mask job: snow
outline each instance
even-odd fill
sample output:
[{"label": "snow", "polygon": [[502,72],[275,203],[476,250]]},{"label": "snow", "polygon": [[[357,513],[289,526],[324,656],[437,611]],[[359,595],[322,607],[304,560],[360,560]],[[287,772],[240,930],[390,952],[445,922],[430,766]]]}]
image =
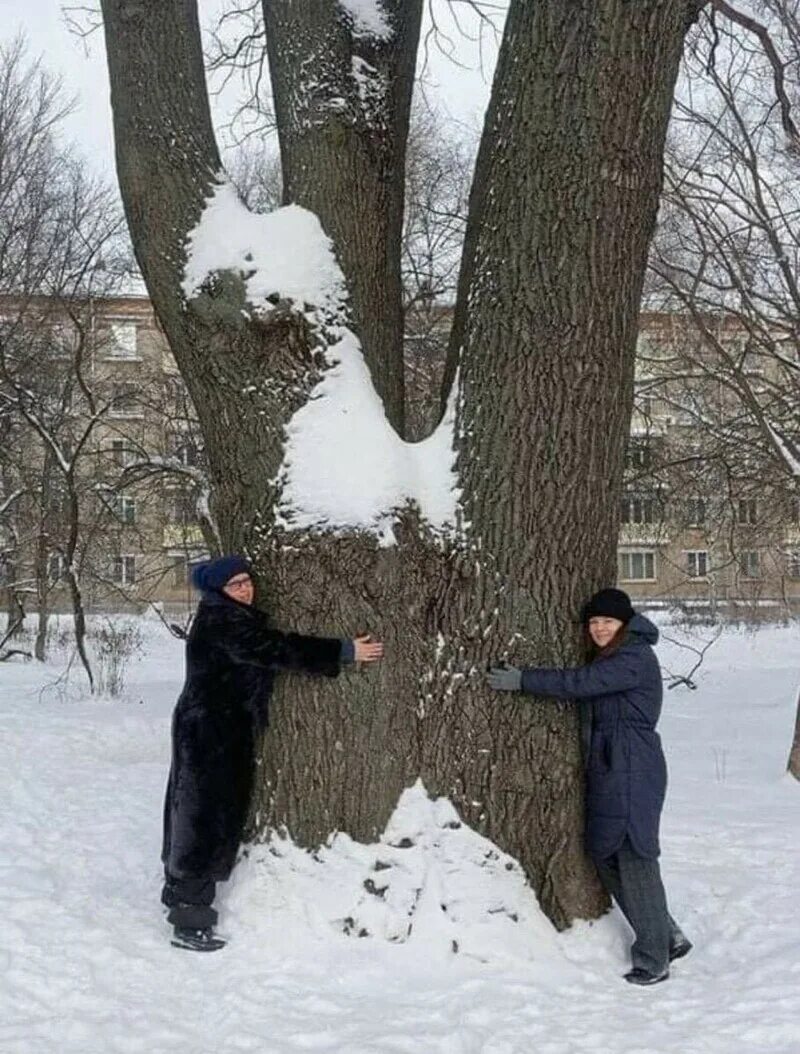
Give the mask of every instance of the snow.
[{"label": "snow", "polygon": [[208,276],[218,270],[232,270],[244,275],[247,301],[268,310],[270,296],[291,299],[302,310],[304,304],[311,304],[323,310],[337,310],[344,293],[342,277],[330,247],[314,214],[296,205],[288,205],[268,213],[253,213],[244,205],[232,184],[221,176],[207,202],[198,225],[187,238],[187,260],[182,286],[186,298],[194,297]]},{"label": "snow", "polygon": [[454,467],[453,434],[455,415],[456,381],[445,418],[429,438],[414,444],[402,441],[386,419],[382,403],[374,389],[355,336],[342,329],[340,341],[326,352],[331,368],[324,375],[311,400],[295,414],[288,427],[285,454],[280,474],[283,484],[279,521],[286,529],[356,527],[375,532],[383,544],[394,543],[392,524],[398,512],[409,500],[415,500],[431,527],[442,530],[455,524],[459,493]]},{"label": "snow", "polygon": [[391,26],[379,0],[339,0],[339,4],[349,16],[353,24],[353,32],[355,36],[369,36],[379,39],[387,39],[391,33]]},{"label": "snow", "polygon": [[460,492],[454,468],[455,385],[449,407],[437,430],[427,439],[413,445],[402,440],[389,423],[365,363],[359,340],[346,324],[346,286],[331,243],[314,214],[298,206],[287,206],[266,214],[251,213],[222,175],[212,191],[198,224],[187,239],[187,260],[182,287],[187,299],[196,296],[205,281],[218,270],[231,270],[243,276],[249,309],[266,317],[277,300],[291,301],[297,311],[302,312],[324,341],[327,368],[307,403],[296,412],[287,427],[284,459],[277,476],[282,488],[277,520],[286,529],[359,529],[374,533],[382,544],[393,544],[392,524],[402,507],[414,502],[432,528],[440,532],[455,527]]},{"label": "snow", "polygon": [[[514,864],[458,820],[446,800],[430,801],[419,784],[406,790],[380,842],[364,847],[341,834],[315,855],[300,851],[287,839],[252,848],[219,891],[220,931],[231,939],[224,951],[205,957],[171,948],[158,900],[160,815],[169,751],[169,719],[183,673],[182,645],[151,619],[140,623],[147,645],[122,699],[86,698],[79,670],[64,678],[65,656],[45,666],[15,661],[0,664],[0,866],[4,921],[0,961],[0,1050],[13,1054],[166,1054],[179,1049],[198,1054],[289,1054],[311,1050],[365,1054],[794,1054],[800,1049],[800,918],[795,907],[800,874],[800,786],[785,773],[798,688],[796,627],[723,633],[694,677],[698,689],[667,691],[661,728],[670,767],[670,786],[663,825],[663,870],[672,911],[696,945],[690,956],[674,965],[670,981],[653,989],[635,990],[622,981],[630,935],[617,912],[559,935],[550,928]],[[658,649],[663,665],[675,673],[694,660],[667,642]]]}]

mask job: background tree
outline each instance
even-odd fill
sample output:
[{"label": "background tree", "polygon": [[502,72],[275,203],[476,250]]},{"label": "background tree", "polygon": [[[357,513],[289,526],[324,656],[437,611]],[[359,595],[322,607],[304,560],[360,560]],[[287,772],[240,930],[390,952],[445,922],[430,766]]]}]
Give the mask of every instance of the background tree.
[{"label": "background tree", "polygon": [[[85,644],[85,615],[79,571],[87,484],[77,467],[90,449],[93,430],[110,405],[94,388],[88,354],[93,336],[91,298],[117,287],[128,261],[119,237],[122,222],[110,189],[86,176],[83,165],[57,138],[58,126],[68,111],[60,81],[27,56],[24,42],[20,39],[0,47],[0,292],[4,297],[0,326],[0,413],[9,431],[9,445],[3,456],[4,486],[21,495],[15,505],[13,577],[19,574],[22,553],[33,551],[33,575],[40,617],[36,654],[43,657],[53,578],[63,577],[68,583],[75,623],[76,646],[91,683],[92,675]],[[53,558],[59,563],[54,575]]]},{"label": "background tree", "polygon": [[220,268],[191,296],[182,287],[187,244],[220,177],[220,159],[211,124],[195,3],[190,0],[138,4],[103,0],[120,184],[138,263],[201,421],[223,543],[252,553],[275,619],[303,630],[351,632],[366,625],[387,640],[389,659],[376,679],[347,678],[347,685],[292,684],[290,707],[278,692],[256,813],[261,829],[285,822],[298,839],[312,845],[337,828],[368,839],[380,832],[403,787],[421,775],[429,791],[450,796],[467,821],[520,858],[545,909],[558,925],[599,911],[604,901],[582,849],[582,783],[576,716],[570,707],[499,704],[485,690],[480,669],[490,656],[566,662],[580,657],[574,615],[590,590],[613,577],[623,452],[631,404],[638,305],[661,184],[663,145],[684,35],[699,5],[685,1],[511,2],[472,189],[444,398],[456,409],[454,444],[461,495],[458,533],[437,537],[412,504],[397,513],[394,547],[380,546],[374,534],[337,525],[288,533],[276,515],[287,425],[327,372],[326,347],[342,324],[357,332],[370,376],[392,426],[404,436],[405,403],[402,334],[402,225],[407,131],[422,4],[388,0],[367,10],[354,4],[300,5],[278,0],[263,5],[264,27],[284,180],[284,199],[314,211],[331,237],[351,296],[350,312],[322,318],[275,296],[267,311],[247,302],[244,270]]},{"label": "background tree", "polygon": [[[800,299],[798,287],[800,190],[796,157],[799,142],[787,111],[776,104],[772,87],[773,61],[780,54],[779,101],[798,97],[798,6],[795,0],[754,4],[763,22],[744,17],[734,23],[716,14],[700,21],[687,50],[684,80],[675,105],[659,227],[653,243],[646,292],[646,306],[666,314],[651,338],[640,343],[640,410],[657,402],[679,427],[670,429],[669,447],[638,480],[667,496],[661,506],[669,522],[685,528],[695,521],[699,504],[703,507],[703,526],[719,558],[737,566],[756,555],[773,561],[783,576],[800,555],[797,536],[800,475]],[[752,578],[752,568],[742,567],[742,578]],[[747,583],[757,599],[757,580]]]}]

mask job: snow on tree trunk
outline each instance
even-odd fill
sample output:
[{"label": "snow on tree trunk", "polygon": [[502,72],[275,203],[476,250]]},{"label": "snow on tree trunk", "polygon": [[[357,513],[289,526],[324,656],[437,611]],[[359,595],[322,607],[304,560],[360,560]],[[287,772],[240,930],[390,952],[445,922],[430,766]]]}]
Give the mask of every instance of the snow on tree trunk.
[{"label": "snow on tree trunk", "polygon": [[[511,3],[476,176],[448,377],[449,415],[427,447],[404,445],[378,411],[402,427],[399,332],[388,332],[399,318],[399,201],[419,5],[319,5],[301,34],[299,4],[265,4],[272,48],[293,33],[297,64],[274,54],[272,73],[289,198],[312,207],[333,243],[346,285],[324,240],[298,206],[247,220],[224,179],[210,123],[194,1],[166,0],[155,6],[103,0],[120,182],[137,258],[203,428],[223,545],[252,554],[259,576],[259,601],[283,628],[349,637],[367,629],[387,642],[381,667],[344,673],[337,681],[279,677],[258,772],[251,833],[284,824],[303,844],[317,844],[337,829],[371,841],[382,831],[403,790],[421,777],[428,792],[449,797],[467,821],[521,861],[545,910],[558,925],[597,914],[606,903],[582,848],[582,775],[575,707],[489,694],[481,675],[487,661],[504,655],[524,663],[578,659],[576,616],[588,591],[612,580],[622,457],[630,410],[638,301],[658,197],[666,123],[690,4],[687,0]],[[374,105],[380,80],[393,99],[381,101],[380,135],[352,100]],[[375,260],[368,238],[382,245],[389,262]],[[343,90],[341,109],[330,107],[337,83]]]},{"label": "snow on tree trunk", "polygon": [[321,216],[326,233],[333,239],[352,299],[355,327],[388,419],[402,435],[404,426],[403,329],[400,253],[404,199],[404,172],[412,87],[423,0],[385,0],[380,4],[298,4],[288,0],[263,0],[270,71],[281,152],[285,202],[300,204]]}]

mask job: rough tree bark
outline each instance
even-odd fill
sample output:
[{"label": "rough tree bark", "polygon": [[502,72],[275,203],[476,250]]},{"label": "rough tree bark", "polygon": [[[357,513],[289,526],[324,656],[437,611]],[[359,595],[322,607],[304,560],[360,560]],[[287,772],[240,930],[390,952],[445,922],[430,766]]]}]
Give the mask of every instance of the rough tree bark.
[{"label": "rough tree bark", "polygon": [[[188,304],[180,296],[185,242],[220,166],[208,110],[194,0],[103,0],[120,182],[137,258],[203,426],[224,543],[250,552],[260,573],[262,601],[279,622],[307,632],[350,634],[367,627],[387,641],[387,660],[378,671],[347,676],[333,684],[298,678],[280,679],[261,766],[254,819],[256,833],[282,823],[304,844],[319,844],[333,829],[371,840],[382,830],[401,790],[421,774],[429,792],[450,796],[466,820],[520,859],[544,908],[557,925],[599,913],[605,902],[582,850],[582,780],[575,708],[491,697],[482,684],[485,661],[503,654],[527,662],[577,659],[576,613],[589,590],[612,579],[622,455],[630,410],[638,302],[660,186],[663,143],[684,32],[696,4],[687,0],[511,1],[475,182],[448,379],[458,384],[457,447],[463,518],[456,541],[436,539],[411,509],[400,517],[395,548],[381,548],[365,534],[282,535],[273,519],[284,426],[320,377],[322,335],[281,304],[266,318],[245,317],[242,277],[220,273]],[[312,206],[334,242],[353,296],[353,315],[376,386],[396,427],[403,423],[397,337],[382,323],[399,318],[399,235],[403,156],[419,4],[384,3],[399,33],[368,51],[316,11],[314,25],[300,26],[294,4],[265,3],[288,199]],[[380,134],[319,94],[296,111],[294,100],[322,67],[342,84],[355,55],[380,70],[390,87]],[[367,250],[363,231],[379,241],[388,263]],[[311,53],[316,63],[287,61]]]}]

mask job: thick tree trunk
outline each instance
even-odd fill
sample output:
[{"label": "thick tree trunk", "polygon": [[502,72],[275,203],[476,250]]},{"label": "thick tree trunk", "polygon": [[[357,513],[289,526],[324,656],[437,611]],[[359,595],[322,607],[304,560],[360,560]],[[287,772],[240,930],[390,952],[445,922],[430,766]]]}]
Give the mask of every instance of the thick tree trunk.
[{"label": "thick tree trunk", "polygon": [[50,613],[50,590],[48,560],[49,552],[48,536],[43,524],[37,538],[34,568],[34,572],[37,594],[37,630],[34,649],[35,658],[42,662],[46,660],[47,644],[47,635]]},{"label": "thick tree trunk", "polygon": [[[366,628],[387,641],[387,659],[379,669],[346,673],[338,682],[280,677],[254,801],[254,832],[285,824],[297,839],[312,846],[337,828],[370,841],[380,833],[402,789],[421,775],[429,791],[450,796],[468,821],[522,860],[544,908],[558,925],[601,911],[604,901],[582,850],[582,784],[575,708],[489,695],[481,673],[486,660],[505,654],[528,662],[576,659],[575,617],[588,590],[612,579],[622,453],[630,408],[638,299],[660,183],[661,154],[688,0],[512,1],[473,195],[450,378],[458,371],[458,447],[463,519],[458,542],[445,547],[408,511],[396,531],[398,546],[385,550],[371,536],[284,534],[274,527],[275,480],[283,453],[284,427],[320,376],[319,335],[301,316],[277,308],[265,319],[246,318],[242,278],[224,273],[186,304],[180,290],[186,236],[196,223],[219,163],[208,114],[195,5],[187,0],[103,0],[120,180],[134,244],[150,293],[197,408],[208,452],[223,543],[250,552],[260,573],[261,602],[282,626],[313,633],[351,635]],[[357,54],[396,79],[382,132],[316,112],[322,97],[301,101],[311,126],[299,130],[286,108],[321,70],[306,63],[304,80],[278,51],[273,69],[289,197],[319,210],[353,289],[353,309],[376,384],[392,421],[402,422],[402,381],[396,380],[397,340],[380,316],[394,320],[396,260],[380,261],[363,240],[368,231],[389,255],[399,252],[397,185],[405,147],[383,140],[405,135],[411,57],[382,55],[376,41]],[[341,85],[353,74],[353,54],[315,4],[314,39]],[[293,3],[265,4],[272,49],[291,32],[300,57],[309,49]],[[386,3],[395,27],[403,23],[405,47],[417,40],[419,4]]]},{"label": "thick tree trunk", "polygon": [[400,255],[403,217],[405,156],[414,73],[423,0],[386,0],[380,5],[388,26],[386,36],[350,33],[341,5],[298,4],[288,0],[263,0],[270,70],[281,151],[285,203],[297,203],[316,213],[335,245],[352,299],[354,326],[388,417],[400,435],[404,430],[403,324]]},{"label": "thick tree trunk", "polygon": [[74,480],[71,474],[66,481],[68,488],[69,532],[65,549],[65,575],[68,585],[73,616],[76,648],[87,676],[91,692],[95,691],[95,681],[86,646],[87,626],[81,586],[76,567],[80,520],[79,503],[77,494],[74,488]]},{"label": "thick tree trunk", "polygon": [[[441,607],[439,629],[447,644],[438,654],[441,669],[463,670],[462,649],[477,665],[493,653],[526,664],[581,661],[577,620],[582,602],[596,587],[613,582],[624,447],[630,418],[637,319],[648,245],[654,227],[662,176],[663,146],[686,25],[686,2],[602,0],[590,3],[511,3],[476,172],[449,369],[451,379],[458,366],[460,453],[468,547],[460,562],[469,580]],[[468,820],[481,823],[496,842],[519,853],[547,910],[558,921],[595,908],[580,848],[582,807],[576,707],[475,697],[467,706],[467,681],[454,688],[452,702],[429,720],[446,728],[421,736],[425,743],[459,743],[460,751],[427,751],[430,771],[452,774],[441,785],[461,785],[457,798]]]},{"label": "thick tree trunk", "polygon": [[788,770],[796,779],[800,780],[800,692],[798,697],[796,718],[793,741],[788,763]]}]

